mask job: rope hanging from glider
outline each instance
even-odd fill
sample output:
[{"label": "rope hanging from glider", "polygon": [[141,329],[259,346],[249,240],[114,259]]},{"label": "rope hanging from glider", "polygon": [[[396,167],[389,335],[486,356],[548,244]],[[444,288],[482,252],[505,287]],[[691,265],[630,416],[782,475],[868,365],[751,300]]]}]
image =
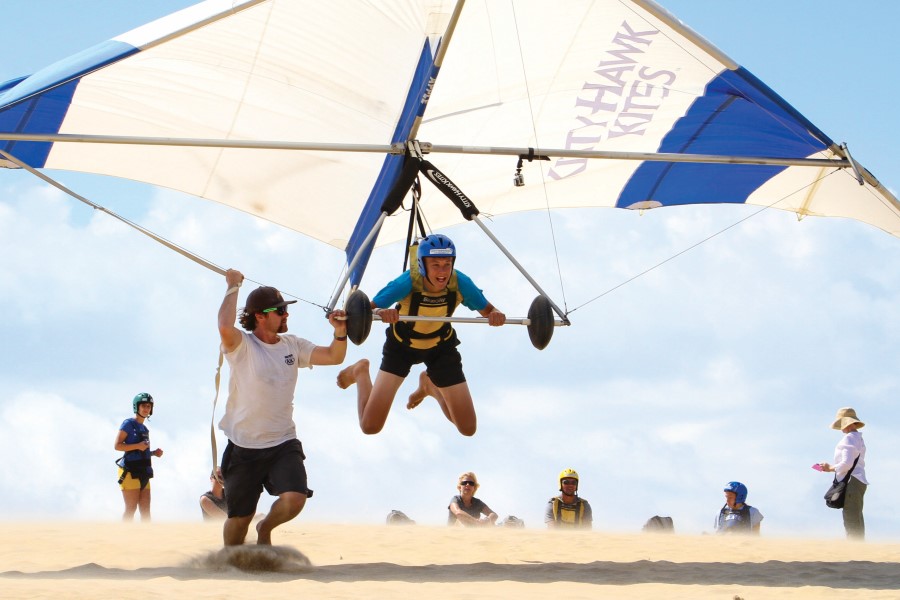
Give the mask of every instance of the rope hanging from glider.
[{"label": "rope hanging from glider", "polygon": [[421,197],[421,182],[417,175],[411,188],[412,204],[409,210],[410,214],[406,242],[404,250],[404,259],[400,270],[405,270],[410,262],[410,253],[415,237],[416,226],[418,226],[419,238],[425,238],[426,232],[419,202]]}]

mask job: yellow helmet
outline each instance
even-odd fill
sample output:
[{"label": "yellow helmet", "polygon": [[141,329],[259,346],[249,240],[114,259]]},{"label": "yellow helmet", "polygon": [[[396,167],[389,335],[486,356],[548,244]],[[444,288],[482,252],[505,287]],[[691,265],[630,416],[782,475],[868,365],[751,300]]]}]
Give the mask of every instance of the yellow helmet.
[{"label": "yellow helmet", "polygon": [[561,471],[558,478],[559,483],[560,491],[562,491],[562,479],[576,479],[576,489],[577,490],[579,479],[579,475],[574,469],[568,468]]}]

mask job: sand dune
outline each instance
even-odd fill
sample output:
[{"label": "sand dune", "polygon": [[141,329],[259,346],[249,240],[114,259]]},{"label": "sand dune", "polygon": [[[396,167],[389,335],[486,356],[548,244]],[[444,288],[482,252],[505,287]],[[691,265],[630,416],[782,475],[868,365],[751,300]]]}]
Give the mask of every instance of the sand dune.
[{"label": "sand dune", "polygon": [[256,546],[237,553],[251,570],[241,570],[227,564],[230,557],[222,552],[219,525],[202,523],[167,523],[139,524],[56,522],[50,523],[5,523],[0,566],[0,596],[7,598],[120,598],[138,594],[143,598],[240,598],[251,597],[366,598],[370,597],[473,598],[648,598],[846,598],[851,593],[868,598],[900,598],[900,544],[862,544],[836,540],[807,540],[590,532],[562,533],[533,529],[467,529],[423,526],[337,525],[306,523],[300,519],[275,531],[276,548],[260,555]]}]

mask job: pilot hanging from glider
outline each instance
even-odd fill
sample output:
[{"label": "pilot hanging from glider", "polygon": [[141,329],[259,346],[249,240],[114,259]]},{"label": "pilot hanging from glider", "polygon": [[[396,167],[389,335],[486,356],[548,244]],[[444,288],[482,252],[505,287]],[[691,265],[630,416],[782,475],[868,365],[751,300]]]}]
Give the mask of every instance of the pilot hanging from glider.
[{"label": "pilot hanging from glider", "polygon": [[507,317],[492,305],[469,277],[454,268],[456,252],[453,242],[443,234],[432,234],[419,241],[416,260],[410,260],[410,268],[379,291],[371,301],[371,307],[384,323],[388,324],[380,368],[373,384],[369,372],[369,360],[363,359],[341,371],[337,379],[338,386],[344,389],[356,383],[360,427],[365,434],[381,432],[396,394],[414,364],[424,363],[427,369],[420,374],[418,388],[410,395],[407,408],[413,409],[429,395],[435,398],[446,416],[464,436],[472,436],[476,429],[476,416],[470,391],[463,372],[461,357],[457,349],[460,342],[450,322],[422,321],[401,321],[400,316],[416,316],[451,317],[459,303],[481,314],[491,326],[503,326]]}]

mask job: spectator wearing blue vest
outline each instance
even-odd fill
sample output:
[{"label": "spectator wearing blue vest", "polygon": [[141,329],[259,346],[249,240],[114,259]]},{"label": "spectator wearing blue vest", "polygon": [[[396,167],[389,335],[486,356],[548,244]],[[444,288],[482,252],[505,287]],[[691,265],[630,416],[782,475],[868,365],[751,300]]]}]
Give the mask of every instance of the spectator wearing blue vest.
[{"label": "spectator wearing blue vest", "polygon": [[725,534],[738,533],[759,535],[761,522],[764,517],[756,508],[746,504],[748,489],[742,482],[731,481],[723,489],[726,503],[720,510],[715,522],[716,533]]}]

